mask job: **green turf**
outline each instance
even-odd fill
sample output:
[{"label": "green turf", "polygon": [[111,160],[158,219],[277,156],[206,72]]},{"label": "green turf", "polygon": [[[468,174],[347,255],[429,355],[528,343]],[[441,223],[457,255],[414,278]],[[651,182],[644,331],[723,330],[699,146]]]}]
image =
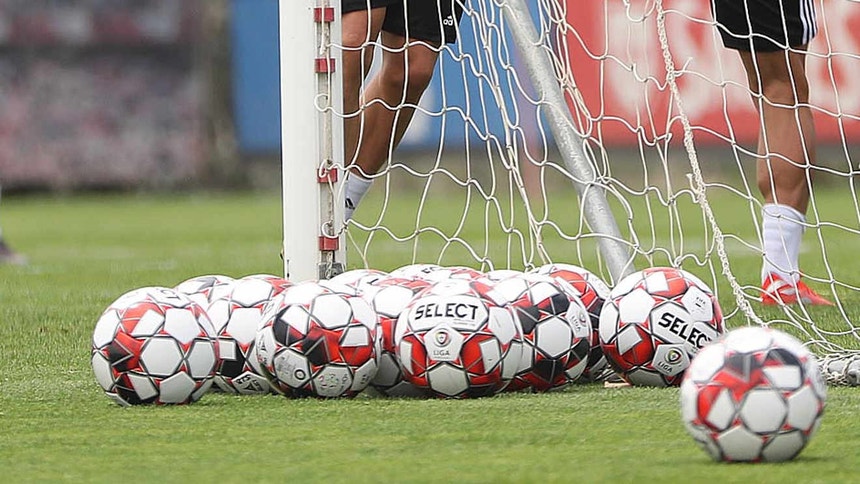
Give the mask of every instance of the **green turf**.
[{"label": "green turf", "polygon": [[[712,463],[686,434],[680,422],[677,389],[605,389],[597,385],[579,385],[547,395],[511,394],[471,401],[401,400],[363,396],[347,401],[288,400],[280,397],[237,397],[210,395],[191,406],[120,408],[107,399],[96,384],[89,363],[89,339],[101,310],[123,292],[145,285],[171,285],[205,272],[232,275],[280,271],[280,205],[276,195],[111,196],[64,198],[39,197],[5,198],[0,214],[8,240],[31,258],[27,267],[0,267],[0,467],[5,481],[203,482],[318,481],[619,482],[848,482],[857,479],[856,464],[860,449],[860,394],[857,389],[831,388],[823,427],[796,461],[779,465],[720,465]],[[413,253],[379,237],[367,252],[377,267],[387,270],[411,260]],[[853,260],[852,245],[840,241],[828,254],[844,265]],[[505,256],[505,243],[495,239],[487,242],[488,254]],[[856,314],[860,300],[846,289],[846,310]],[[459,248],[444,263],[469,263],[469,256]],[[574,243],[550,239],[553,258]],[[743,278],[753,278],[758,264],[740,264]],[[379,199],[371,199],[359,218],[366,223]],[[484,233],[467,222],[463,239]],[[454,217],[427,212],[441,223],[453,223]],[[816,320],[841,320],[822,310]],[[803,255],[812,263],[815,253]]]}]

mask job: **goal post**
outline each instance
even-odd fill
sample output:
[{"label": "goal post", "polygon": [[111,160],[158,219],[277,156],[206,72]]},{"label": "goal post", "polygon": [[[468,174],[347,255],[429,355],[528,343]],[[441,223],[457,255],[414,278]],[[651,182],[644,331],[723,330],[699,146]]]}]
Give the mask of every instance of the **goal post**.
[{"label": "goal post", "polygon": [[[611,285],[630,272],[650,266],[675,266],[696,274],[716,291],[729,325],[767,324],[793,333],[824,360],[826,377],[833,383],[860,384],[860,273],[854,265],[860,234],[860,200],[855,184],[860,174],[852,140],[860,138],[860,85],[852,80],[860,69],[860,35],[845,27],[845,19],[860,22],[860,4],[815,0],[820,29],[807,54],[810,100],[818,134],[818,163],[805,167],[816,180],[804,226],[800,266],[804,280],[837,304],[831,308],[762,305],[760,270],[764,252],[761,230],[763,201],[755,180],[759,121],[739,56],[723,47],[708,3],[697,0],[624,0],[601,2],[574,0],[455,0],[464,10],[456,43],[438,45],[439,60],[430,86],[417,105],[401,102],[386,107],[393,110],[414,109],[414,118],[399,147],[393,148],[351,221],[343,222],[343,110],[341,101],[339,0],[281,0],[281,91],[283,146],[285,272],[296,279],[325,277],[345,267],[390,270],[410,262],[466,265],[482,269],[530,269],[549,262],[575,263],[595,273]],[[377,39],[370,39],[378,58],[386,47]]]},{"label": "goal post", "polygon": [[335,119],[334,113],[341,111],[342,88],[340,74],[340,51],[331,47],[340,43],[340,0],[279,0],[279,39],[282,169],[283,260],[285,276],[294,280],[323,279],[342,271],[346,253],[341,227],[343,223],[343,204],[336,202],[342,176],[338,168],[343,166],[342,123]]},{"label": "goal post", "polygon": [[[340,49],[334,48],[340,40],[340,2],[336,0],[279,1],[279,31],[283,187],[284,269],[286,276],[302,279],[327,277],[343,270],[345,259],[342,230],[343,208],[338,199],[343,163],[342,119],[334,119],[341,105]],[[593,230],[604,235],[598,242],[612,280],[616,281],[633,271],[632,258],[624,243],[602,190],[594,184],[596,174],[582,149],[583,137],[576,131],[560,85],[552,75],[552,65],[533,24],[526,0],[510,0],[500,9],[509,19],[508,24],[515,43],[521,51],[531,83],[536,87],[564,162],[573,177],[573,183],[583,200],[584,215]],[[308,202],[315,200],[320,209],[319,215],[312,210],[293,210],[288,207],[314,206]],[[302,234],[319,233],[317,242]],[[300,66],[314,66],[305,73]]]},{"label": "goal post", "polygon": [[603,235],[598,242],[601,254],[605,258],[611,281],[617,281],[634,272],[632,254],[622,236],[605,196],[603,188],[596,184],[597,173],[594,166],[589,162],[583,149],[585,137],[577,132],[561,86],[554,74],[554,70],[546,49],[542,47],[541,40],[525,0],[509,0],[501,5],[501,9],[506,18],[513,40],[520,52],[530,81],[536,89],[539,102],[547,108],[542,111],[548,120],[550,130],[557,144],[559,153],[566,167],[573,176],[573,183],[582,201],[583,214],[592,230]]}]

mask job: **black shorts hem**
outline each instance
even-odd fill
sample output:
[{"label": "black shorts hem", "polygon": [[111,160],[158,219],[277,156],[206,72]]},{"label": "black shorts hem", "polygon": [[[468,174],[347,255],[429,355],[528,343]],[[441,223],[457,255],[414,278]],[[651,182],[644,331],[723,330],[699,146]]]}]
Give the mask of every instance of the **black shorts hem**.
[{"label": "black shorts hem", "polygon": [[463,14],[463,7],[460,0],[342,0],[341,7],[342,14],[365,10],[386,7],[386,12],[382,27],[383,31],[408,38],[414,40],[423,41],[436,45],[456,42],[459,22]]},{"label": "black shorts hem", "polygon": [[772,52],[795,48],[808,44],[817,33],[815,10],[813,0],[711,0],[711,7],[719,34],[726,48],[743,51]]},{"label": "black shorts hem", "polygon": [[755,34],[744,36],[736,36],[720,27],[719,29],[724,47],[729,49],[748,52],[776,52],[799,47],[806,44],[799,44],[793,45],[781,44],[766,36]]},{"label": "black shorts hem", "polygon": [[342,0],[341,7],[341,13],[343,14],[363,10],[380,8],[390,6],[402,1],[403,0]]}]

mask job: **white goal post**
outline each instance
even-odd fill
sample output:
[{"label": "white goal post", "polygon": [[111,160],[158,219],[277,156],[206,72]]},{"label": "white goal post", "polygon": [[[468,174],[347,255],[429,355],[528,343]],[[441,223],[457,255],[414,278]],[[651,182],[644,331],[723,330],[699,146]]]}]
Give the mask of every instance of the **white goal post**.
[{"label": "white goal post", "polygon": [[[283,142],[284,256],[286,274],[295,279],[326,277],[345,268],[366,267],[387,270],[412,262],[468,265],[486,270],[501,268],[529,269],[548,262],[568,262],[588,268],[612,285],[629,272],[651,266],[676,266],[695,273],[715,289],[730,325],[765,324],[789,330],[824,358],[825,373],[831,382],[860,384],[860,271],[850,247],[860,247],[860,169],[853,153],[860,131],[860,35],[849,28],[850,20],[860,21],[860,4],[846,0],[814,0],[820,29],[807,54],[810,102],[818,133],[818,163],[806,165],[809,178],[816,178],[804,227],[800,266],[804,280],[835,303],[835,307],[762,306],[760,270],[763,253],[761,226],[762,199],[755,182],[756,139],[760,123],[738,54],[723,47],[708,3],[701,0],[456,0],[465,8],[456,43],[439,46],[439,62],[431,85],[418,105],[398,104],[390,109],[415,108],[415,117],[400,146],[393,149],[353,219],[344,224],[341,183],[344,173],[340,68],[340,0],[280,0],[281,101]],[[375,39],[370,39],[378,53],[385,48]]]},{"label": "white goal post", "polygon": [[283,230],[283,255],[285,276],[294,280],[325,278],[342,271],[345,260],[345,245],[343,241],[343,204],[336,195],[341,184],[343,163],[342,122],[338,122],[333,113],[341,111],[342,86],[339,68],[341,51],[331,48],[340,41],[340,9],[337,1],[297,0],[279,0],[279,41],[281,108]]}]

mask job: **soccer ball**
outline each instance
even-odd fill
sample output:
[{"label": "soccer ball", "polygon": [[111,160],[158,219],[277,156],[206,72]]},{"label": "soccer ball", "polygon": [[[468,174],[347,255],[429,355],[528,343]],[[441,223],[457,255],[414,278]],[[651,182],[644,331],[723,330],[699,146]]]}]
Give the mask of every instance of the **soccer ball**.
[{"label": "soccer ball", "polygon": [[688,432],[713,459],[719,461],[757,461],[779,462],[789,460],[798,455],[818,429],[825,406],[826,386],[815,357],[795,338],[778,330],[756,326],[732,330],[716,342],[706,347],[693,359],[682,382],[680,392],[682,419]]},{"label": "soccer ball", "polygon": [[487,295],[496,302],[508,306],[513,310],[522,332],[524,345],[517,373],[506,390],[530,388],[540,392],[560,387],[578,379],[586,369],[591,345],[591,328],[586,310],[578,298],[573,287],[563,281],[537,274],[522,274],[518,276],[508,277],[494,284]]},{"label": "soccer ball", "polygon": [[175,286],[174,290],[186,295],[195,302],[201,305],[204,309],[208,307],[212,301],[221,295],[221,291],[225,289],[234,279],[224,275],[203,275],[188,279]]},{"label": "soccer ball", "polygon": [[606,283],[593,273],[583,268],[570,264],[549,264],[538,267],[533,272],[564,280],[573,287],[589,316],[592,329],[592,344],[588,359],[588,363],[579,381],[594,382],[604,374],[608,365],[599,342],[599,323],[600,313],[606,300],[609,296],[610,290]]},{"label": "soccer ball", "polygon": [[330,279],[334,283],[346,285],[355,289],[362,294],[366,292],[375,290],[374,284],[379,281],[389,277],[385,272],[373,269],[357,269],[344,272]]},{"label": "soccer ball", "polygon": [[481,278],[484,274],[483,272],[464,266],[454,266],[450,267],[442,267],[423,274],[416,275],[415,277],[434,283],[451,279],[474,280]]},{"label": "soccer ball", "polygon": [[499,282],[508,278],[521,276],[524,272],[510,269],[496,269],[488,272],[478,279],[482,279],[491,282]]},{"label": "soccer ball", "polygon": [[372,284],[375,290],[367,291],[362,295],[372,306],[379,318],[381,341],[381,348],[378,371],[370,383],[372,387],[387,396],[398,397],[415,397],[426,396],[425,392],[405,380],[400,364],[397,358],[394,342],[394,333],[397,320],[404,309],[420,291],[429,286],[430,282],[419,279],[412,279],[393,277],[387,277]]},{"label": "soccer ball", "polygon": [[496,304],[482,294],[472,281],[460,279],[450,279],[433,284],[419,293],[400,314],[395,327],[394,344],[405,377],[410,383],[439,397],[448,398],[465,398],[487,396],[502,390],[516,373],[522,350],[522,335],[510,309]]},{"label": "soccer ball", "polygon": [[354,288],[328,281],[308,281],[295,285],[274,299],[267,308],[262,324],[257,333],[255,348],[258,360],[275,388],[288,396],[300,397],[313,396],[326,398],[354,396],[366,388],[377,371],[380,340],[376,313]]},{"label": "soccer ball", "polygon": [[139,404],[180,404],[191,403],[200,399],[212,384],[218,355],[214,340],[214,330],[203,308],[186,296],[168,288],[158,287],[145,287],[126,293],[110,304],[98,320],[92,337],[91,362],[96,380],[108,397],[123,406]]},{"label": "soccer ball", "polygon": [[212,301],[207,310],[209,316],[215,328],[220,356],[216,368],[215,386],[222,391],[237,394],[264,394],[272,391],[267,379],[262,373],[253,355],[252,348],[258,327],[261,323],[263,309],[269,301],[292,285],[288,280],[272,275],[261,274],[246,276],[235,281],[226,287],[221,296]]},{"label": "soccer ball", "polygon": [[406,278],[420,278],[438,269],[442,268],[439,264],[416,263],[400,267],[390,272],[389,275],[393,277]]},{"label": "soccer ball", "polygon": [[706,344],[718,338],[725,330],[721,309],[711,290],[695,276],[681,269],[669,268],[650,268],[627,276],[612,290],[601,311],[599,323],[600,343],[610,365],[620,376],[633,385],[654,386],[678,386],[691,358]]}]

